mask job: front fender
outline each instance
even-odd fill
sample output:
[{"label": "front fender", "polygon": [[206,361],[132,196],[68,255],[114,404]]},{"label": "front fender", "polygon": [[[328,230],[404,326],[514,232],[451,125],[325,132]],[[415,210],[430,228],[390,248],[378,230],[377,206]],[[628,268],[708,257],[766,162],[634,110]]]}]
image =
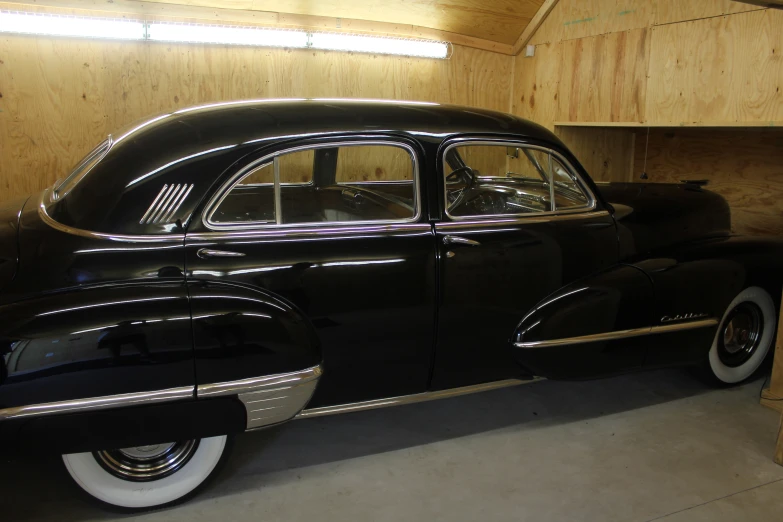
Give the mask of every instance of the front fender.
[{"label": "front fender", "polygon": [[593,337],[628,330],[649,328],[652,320],[652,284],[646,274],[637,268],[625,265],[617,265],[609,269],[566,286],[545,299],[523,318],[516,330],[512,341],[516,357],[522,366],[536,375],[552,378],[573,379],[611,374],[641,366],[645,352],[643,344],[635,340],[615,341],[594,341]]}]

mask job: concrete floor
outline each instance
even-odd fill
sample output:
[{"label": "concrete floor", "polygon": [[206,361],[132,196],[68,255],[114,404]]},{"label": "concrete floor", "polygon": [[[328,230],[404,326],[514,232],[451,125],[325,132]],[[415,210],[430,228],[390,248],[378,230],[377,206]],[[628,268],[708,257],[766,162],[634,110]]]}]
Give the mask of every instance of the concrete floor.
[{"label": "concrete floor", "polygon": [[3,462],[0,471],[0,520],[70,520],[243,521],[483,521],[556,520],[691,521],[780,520],[783,516],[783,468],[771,462],[780,417],[757,403],[761,380],[731,389],[711,390],[682,370],[665,370],[582,383],[544,382],[441,401],[295,422],[280,428],[239,437],[230,464],[210,487],[185,505],[153,513],[135,516],[111,514],[82,501],[55,458],[27,464]]}]

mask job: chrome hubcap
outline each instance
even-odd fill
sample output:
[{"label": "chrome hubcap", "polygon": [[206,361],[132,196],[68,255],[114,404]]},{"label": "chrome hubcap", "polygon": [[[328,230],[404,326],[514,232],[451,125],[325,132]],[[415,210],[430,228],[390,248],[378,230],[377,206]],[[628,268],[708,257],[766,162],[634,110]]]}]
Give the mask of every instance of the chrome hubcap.
[{"label": "chrome hubcap", "polygon": [[189,441],[167,443],[94,452],[93,454],[97,462],[109,473],[124,480],[139,482],[147,482],[161,479],[172,474],[182,468],[190,459],[198,447],[199,440],[191,440]]},{"label": "chrome hubcap", "polygon": [[741,303],[730,312],[726,319],[719,339],[718,354],[721,362],[730,367],[737,367],[748,361],[758,347],[763,327],[763,319],[760,308],[752,303]]}]

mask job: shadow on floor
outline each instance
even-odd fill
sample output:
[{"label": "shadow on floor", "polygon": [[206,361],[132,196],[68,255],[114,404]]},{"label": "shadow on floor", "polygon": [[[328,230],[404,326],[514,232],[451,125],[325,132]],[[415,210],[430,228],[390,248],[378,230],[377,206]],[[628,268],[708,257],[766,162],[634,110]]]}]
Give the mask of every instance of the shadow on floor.
[{"label": "shadow on floor", "polygon": [[[646,372],[587,382],[540,382],[450,399],[391,408],[297,421],[272,429],[237,436],[233,455],[219,477],[201,495],[202,499],[214,498],[288,479],[291,475],[274,472],[307,467],[412,447],[512,427],[530,429],[590,419],[689,397],[710,391],[708,387],[682,369]],[[109,513],[84,501],[80,491],[68,478],[59,458],[41,458],[26,462],[0,462],[0,511],[4,520],[33,520],[43,517],[60,520],[102,520],[129,516]]]}]

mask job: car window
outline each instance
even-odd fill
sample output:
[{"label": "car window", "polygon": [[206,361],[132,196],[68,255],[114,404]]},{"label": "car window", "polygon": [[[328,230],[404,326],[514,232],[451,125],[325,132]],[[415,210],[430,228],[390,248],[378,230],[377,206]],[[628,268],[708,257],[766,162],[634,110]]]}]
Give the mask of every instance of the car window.
[{"label": "car window", "polygon": [[502,144],[467,144],[448,148],[444,160],[444,176],[447,214],[453,217],[487,216],[531,214],[587,207],[590,201],[577,177],[555,156],[548,151],[533,147],[509,146]]},{"label": "car window", "polygon": [[[280,154],[255,167],[233,186],[218,205],[208,221],[216,225],[297,224],[403,221],[416,217],[416,195],[414,161],[410,151],[400,146],[383,144],[344,144],[306,149]],[[275,169],[279,174],[279,185],[275,185]]]}]

